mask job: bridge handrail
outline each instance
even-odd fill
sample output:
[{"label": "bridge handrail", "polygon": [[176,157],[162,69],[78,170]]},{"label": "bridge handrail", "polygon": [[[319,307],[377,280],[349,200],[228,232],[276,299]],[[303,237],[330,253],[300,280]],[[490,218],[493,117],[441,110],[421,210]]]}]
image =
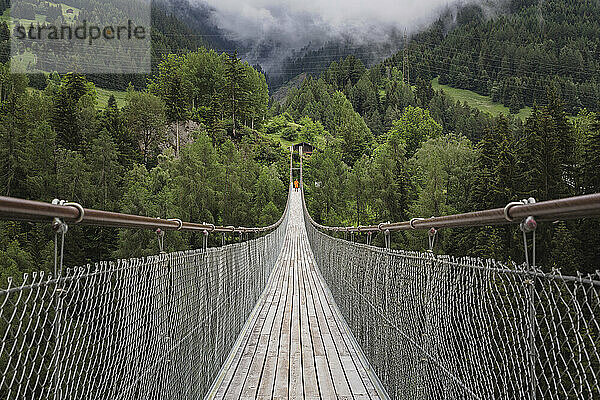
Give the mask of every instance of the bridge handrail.
[{"label": "bridge handrail", "polygon": [[579,196],[530,204],[520,204],[505,208],[500,208],[446,216],[426,218],[396,223],[384,223],[377,225],[350,227],[338,227],[326,226],[318,223],[307,213],[308,218],[312,225],[322,230],[333,232],[347,232],[360,233],[388,231],[428,230],[432,228],[479,227],[484,226],[516,224],[521,222],[529,216],[534,216],[539,221],[551,221],[600,216],[600,193]]},{"label": "bridge handrail", "polygon": [[134,229],[134,228],[154,230],[158,229],[174,231],[232,233],[265,233],[276,229],[281,225],[289,207],[289,197],[284,211],[280,219],[274,224],[263,227],[252,227],[216,226],[212,224],[184,222],[176,219],[163,219],[84,208],[81,216],[81,210],[74,206],[68,205],[60,205],[11,197],[0,196],[0,220],[15,220],[33,222],[50,222],[55,218],[59,218],[68,223],[97,226]]},{"label": "bridge handrail", "polygon": [[[378,232],[382,230],[404,230],[517,223],[533,214],[539,220],[580,218],[599,214],[600,194],[523,206],[513,203],[505,209],[422,220],[395,224],[388,223],[373,227],[328,227],[315,222],[303,203],[307,234],[316,264],[349,326],[371,365],[392,398],[597,398],[599,393],[600,309],[600,273],[564,275],[557,266],[547,273],[538,267],[470,257],[459,258],[427,252],[410,252],[380,248],[335,237],[326,231],[349,232]],[[476,218],[482,214],[484,223]]]}]

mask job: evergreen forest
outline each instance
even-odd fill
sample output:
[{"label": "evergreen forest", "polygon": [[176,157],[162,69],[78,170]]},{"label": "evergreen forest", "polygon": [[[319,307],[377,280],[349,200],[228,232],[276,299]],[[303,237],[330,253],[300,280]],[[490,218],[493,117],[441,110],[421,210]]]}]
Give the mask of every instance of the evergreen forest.
[{"label": "evergreen forest", "polygon": [[[78,202],[88,208],[219,225],[266,226],[278,220],[285,207],[289,175],[289,145],[304,140],[317,148],[304,162],[305,193],[310,214],[320,223],[339,226],[367,225],[502,207],[512,201],[532,197],[540,201],[600,192],[600,5],[599,1],[511,0],[501,14],[489,16],[480,5],[465,5],[454,15],[444,14],[428,28],[410,36],[406,49],[383,60],[353,54],[344,45],[325,47],[288,60],[304,76],[279,99],[271,96],[281,84],[237,53],[216,51],[177,17],[158,7],[153,13],[153,73],[149,76],[57,74],[11,75],[9,29],[4,22],[0,30],[0,195],[48,202],[55,198]],[[591,273],[600,268],[600,222],[597,218],[539,224],[538,233],[538,262],[546,272],[559,267],[564,274]],[[95,227],[72,226],[67,235],[64,264],[74,266],[108,259],[146,256],[159,252],[155,232]],[[55,237],[49,225],[2,221],[0,225],[0,281],[39,270],[52,270]],[[441,230],[435,252],[460,256],[473,256],[523,263],[522,234],[516,226]],[[508,115],[493,116],[432,87],[433,78],[442,84],[479,93],[511,108]],[[203,244],[201,234],[169,232],[165,244],[169,251],[198,248]],[[393,249],[427,250],[427,233],[393,233]],[[99,99],[104,88],[122,91],[120,101],[112,94],[106,104]],[[531,116],[523,120],[513,115],[526,106],[532,108]],[[384,238],[379,234],[373,243],[382,247]],[[310,68],[311,54],[321,60]],[[213,235],[211,245],[222,243]]]}]

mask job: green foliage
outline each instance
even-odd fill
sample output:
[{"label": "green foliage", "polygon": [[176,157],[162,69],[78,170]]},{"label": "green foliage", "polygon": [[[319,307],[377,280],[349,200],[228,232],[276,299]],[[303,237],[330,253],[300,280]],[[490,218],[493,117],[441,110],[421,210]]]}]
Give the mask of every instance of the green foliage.
[{"label": "green foliage", "polygon": [[[589,2],[562,5],[556,0],[545,2],[547,27],[540,31],[533,10],[538,2],[510,2],[516,15],[484,19],[477,5],[460,11],[455,28],[447,32],[444,17],[410,43],[412,87],[404,82],[399,55],[367,69],[364,63],[351,55],[330,65],[319,78],[309,77],[268,113],[269,98],[265,75],[237,57],[199,48],[197,40],[187,39],[171,18],[158,12],[160,25],[155,31],[154,70],[146,91],[128,90],[122,109],[112,96],[98,109],[96,88],[81,75],[49,76],[44,91],[27,91],[27,76],[11,75],[7,64],[0,71],[0,193],[45,201],[58,197],[81,202],[86,206],[156,217],[176,217],[191,221],[230,225],[264,225],[276,221],[284,207],[288,163],[285,152],[273,138],[284,143],[301,140],[316,144],[318,149],[304,165],[308,207],[318,221],[334,225],[367,224],[499,207],[518,198],[533,196],[541,200],[600,191],[600,124],[596,114],[582,110],[572,123],[565,116],[584,106],[598,110],[597,21],[587,21],[584,35],[563,15],[593,15],[598,6]],[[541,260],[545,267],[562,266],[570,270],[590,268],[598,264],[598,238],[585,232],[598,230],[592,220],[574,224],[544,225],[539,229]],[[82,236],[87,244],[67,243],[67,260],[77,262],[108,257],[155,254],[158,249],[154,232],[105,230],[77,227],[69,234]],[[477,255],[520,261],[523,254],[517,232],[512,228],[462,230],[440,233],[440,251],[457,255]],[[47,266],[50,231],[43,228],[14,223],[0,238],[2,266],[11,274]],[[525,124],[513,117],[495,118],[465,103],[474,100],[432,88],[432,79],[439,75],[439,81],[508,104],[512,112],[538,102]],[[165,125],[175,123],[178,137],[183,123],[192,120],[199,128],[172,150]],[[199,247],[201,236],[169,232],[169,250]],[[423,249],[423,239],[415,234],[396,234],[393,239],[396,248]],[[582,265],[569,264],[573,250],[582,255]],[[172,45],[192,50],[187,53],[167,54]],[[515,45],[505,38],[524,37],[523,44]],[[172,38],[165,33],[171,25],[175,31]]]},{"label": "green foliage", "polygon": [[259,225],[266,226],[275,223],[281,216],[282,194],[285,193],[286,188],[282,181],[278,178],[278,173],[274,165],[269,167],[263,166],[254,186],[253,212],[258,216]]},{"label": "green foliage", "polygon": [[[561,0],[533,1],[512,0],[508,3],[510,13],[502,12],[493,17],[483,18],[483,6],[468,5],[459,9],[458,16],[449,11],[428,29],[418,35],[408,44],[412,71],[417,71],[422,79],[432,79],[439,75],[439,83],[461,89],[473,91],[484,96],[492,96],[494,102],[499,102],[510,108],[512,114],[526,105],[547,104],[548,100],[544,89],[554,85],[565,103],[565,110],[573,115],[583,108],[598,111],[600,95],[600,64],[597,50],[600,45],[600,21],[588,16],[600,14],[600,4],[596,1],[565,1]],[[402,52],[392,58],[389,64],[400,65],[402,61]]]},{"label": "green foliage", "polygon": [[296,126],[291,126],[287,125],[281,132],[281,137],[286,140],[291,141],[296,141],[298,138],[298,130]]},{"label": "green foliage", "polygon": [[156,159],[159,153],[160,149],[165,143],[167,139],[165,129],[165,106],[163,101],[158,97],[149,93],[143,92],[138,92],[131,89],[128,91],[127,102],[123,109],[123,113],[128,129],[133,133],[134,141],[138,143],[142,153],[143,163],[148,167],[156,164]]},{"label": "green foliage", "polygon": [[316,144],[316,140],[324,137],[329,134],[325,129],[323,125],[318,121],[314,122],[311,118],[305,117],[300,120],[301,130],[300,128],[299,138],[301,141],[313,144]]},{"label": "green foliage", "polygon": [[[501,115],[495,119],[464,103],[455,102],[442,91],[432,92],[426,80],[421,80],[415,89],[417,101],[424,107],[415,107],[414,96],[405,91],[396,68],[388,68],[387,63],[369,70],[343,90],[323,80],[307,80],[300,89],[291,92],[282,107],[305,126],[312,120],[322,123],[336,139],[327,141],[322,151],[317,151],[305,166],[305,181],[309,209],[318,221],[335,225],[368,224],[502,207],[511,201],[532,196],[542,200],[598,191],[600,127],[595,114],[584,111],[571,122],[567,119],[564,104],[555,87],[550,87],[543,107],[536,107],[523,126],[519,120]],[[588,249],[598,247],[598,238],[585,234],[586,229],[598,229],[592,220],[560,227],[543,223],[538,229],[538,262],[548,268],[562,264],[567,271],[593,271],[598,261],[597,253]],[[520,262],[524,259],[519,232],[512,227],[489,227],[439,232],[439,252],[457,255],[473,255]],[[369,139],[358,139],[355,132],[363,132],[355,107],[360,108],[362,122],[369,120],[372,87],[379,87],[378,104],[391,103],[382,119],[390,123],[388,135],[379,135],[368,147]],[[419,233],[394,234],[393,245],[400,248],[424,250],[426,241]],[[561,250],[570,243],[586,261],[573,266],[571,250]],[[349,102],[344,93],[351,93]]]},{"label": "green foliage", "polygon": [[369,149],[373,141],[373,137],[363,118],[359,114],[355,112],[349,100],[340,91],[333,94],[329,117],[326,121],[326,125],[330,127],[329,130],[334,136],[343,140],[343,144],[344,160],[347,164],[352,165]]},{"label": "green foliage", "polygon": [[[491,114],[491,116],[498,116],[502,114],[507,115],[511,114],[509,109],[500,103],[500,99],[497,95],[499,89],[497,86],[491,87],[490,96],[484,95],[468,90],[455,88],[445,85],[441,85],[439,82],[439,78],[432,79],[432,85],[435,90],[441,91],[453,100],[461,103],[465,103],[474,108],[482,112]],[[522,121],[531,115],[531,107],[524,107],[517,115]]]},{"label": "green foliage", "polygon": [[343,211],[345,208],[345,181],[347,174],[348,167],[342,160],[342,153],[339,144],[330,138],[325,149],[321,152],[317,152],[305,163],[304,174],[305,189],[307,193],[307,199],[314,218],[321,222],[332,225],[341,225],[346,223],[345,217]]},{"label": "green foliage", "polygon": [[583,166],[582,170],[584,190],[587,193],[596,193],[600,192],[600,114],[596,115],[596,120],[584,136],[585,144],[585,149],[583,152]]},{"label": "green foliage", "polygon": [[429,111],[416,107],[408,106],[404,111],[398,120],[393,122],[393,126],[388,135],[389,142],[402,143],[405,149],[407,157],[412,157],[422,143],[431,138],[436,138],[440,136],[442,132],[442,126],[431,117]]},{"label": "green foliage", "polygon": [[476,150],[467,138],[450,135],[442,137],[430,139],[421,146],[414,156],[412,161],[416,177],[418,197],[411,207],[411,215],[436,216],[453,214],[466,211],[466,204],[471,188],[469,184],[476,159]]},{"label": "green foliage", "polygon": [[94,128],[94,122],[93,117],[95,113],[96,92],[93,84],[88,83],[82,75],[76,74],[68,74],[59,80],[53,79],[47,89],[52,95],[52,125],[57,134],[57,140],[58,144],[70,150],[80,150],[85,138],[90,135]]},{"label": "green foliage", "polygon": [[552,103],[547,107],[542,108],[541,110],[535,109],[531,118],[526,122],[523,156],[524,154],[525,186],[534,197],[539,200],[549,200],[564,197],[573,192],[570,187],[575,177],[574,143],[572,127],[567,120],[560,99],[553,98]]},{"label": "green foliage", "polygon": [[[86,207],[141,215],[229,225],[255,226],[276,221],[285,207],[286,155],[283,150],[251,129],[254,120],[258,129],[266,111],[268,96],[264,76],[238,59],[235,67],[243,69],[251,94],[239,109],[237,131],[245,137],[236,143],[229,140],[231,131],[220,135],[227,120],[225,56],[201,49],[185,56],[167,56],[148,86],[150,90],[141,92],[129,87],[122,109],[113,95],[107,96],[105,106],[98,107],[96,87],[79,74],[51,75],[45,90],[27,90],[26,76],[11,74],[8,64],[0,67],[0,194],[48,202],[56,198],[79,202]],[[119,230],[108,228],[73,226],[68,233],[65,251],[65,263],[70,266],[116,257],[144,256],[158,253],[156,233],[144,230]],[[0,278],[32,271],[49,270],[52,264],[52,235],[48,224],[3,223],[0,232]],[[166,124],[187,121],[191,114],[197,116],[198,130],[189,133],[178,157],[166,135]],[[199,235],[169,232],[165,242],[169,250],[197,248],[203,244]]]},{"label": "green foliage", "polygon": [[288,122],[283,114],[278,116],[274,117],[271,119],[269,121],[265,126],[265,130],[267,134],[279,134],[288,126]]},{"label": "green foliage", "polygon": [[22,280],[23,274],[30,273],[35,271],[35,263],[30,253],[22,249],[17,241],[13,241],[8,244],[5,250],[0,250],[0,283],[4,288],[9,278],[14,278],[17,280],[13,282],[13,286],[19,284]]}]

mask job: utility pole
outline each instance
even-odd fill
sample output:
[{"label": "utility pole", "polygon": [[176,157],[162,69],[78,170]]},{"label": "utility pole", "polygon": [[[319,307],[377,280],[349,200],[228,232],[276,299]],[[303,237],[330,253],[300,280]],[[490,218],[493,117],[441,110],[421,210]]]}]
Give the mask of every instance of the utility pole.
[{"label": "utility pole", "polygon": [[542,11],[543,5],[543,0],[539,0],[538,2],[537,9],[537,13],[538,23],[541,28],[544,29],[545,21],[544,17],[543,16],[543,9]]},{"label": "utility pole", "polygon": [[403,82],[405,85],[406,81],[406,29],[405,29],[403,37],[403,55],[402,64]]}]

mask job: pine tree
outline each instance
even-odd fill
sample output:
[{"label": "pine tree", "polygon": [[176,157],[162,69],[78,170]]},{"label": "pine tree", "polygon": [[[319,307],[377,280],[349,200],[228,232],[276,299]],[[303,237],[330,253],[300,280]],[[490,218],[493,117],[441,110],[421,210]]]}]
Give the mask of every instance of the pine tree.
[{"label": "pine tree", "polygon": [[138,147],[131,130],[126,128],[123,114],[119,109],[114,95],[111,95],[108,100],[107,106],[103,112],[101,118],[101,126],[115,143],[117,147],[121,164],[125,166],[131,166],[134,162],[139,160],[139,154]]},{"label": "pine tree", "polygon": [[553,267],[560,269],[562,274],[567,275],[575,275],[580,269],[580,256],[577,250],[580,246],[572,232],[564,221],[562,221],[557,225],[553,235],[551,244],[552,252],[552,257]]},{"label": "pine tree", "polygon": [[370,157],[363,155],[354,165],[348,178],[348,196],[354,200],[356,217],[353,222],[358,226],[366,224],[371,221],[368,214],[367,206],[370,202],[372,195],[372,190],[371,161]]},{"label": "pine tree", "polygon": [[539,110],[535,107],[532,115],[525,124],[525,137],[522,142],[523,146],[521,152],[521,168],[524,174],[524,190],[539,201],[556,199],[567,196],[571,190],[569,187],[570,183],[567,179],[574,179],[574,169],[571,150],[569,150],[572,145],[571,138],[571,129],[559,105],[555,103],[550,109],[546,108]]},{"label": "pine tree", "polygon": [[498,151],[502,138],[494,132],[491,128],[484,136],[482,140],[478,145],[478,154],[472,188],[470,198],[470,207],[475,210],[482,209],[493,208],[498,206],[490,187],[493,186],[496,179],[495,171],[498,158]]},{"label": "pine tree", "polygon": [[165,104],[165,114],[167,122],[171,124],[175,122],[176,126],[175,154],[178,156],[180,151],[180,135],[179,130],[181,122],[186,121],[189,115],[189,105],[190,91],[184,83],[183,72],[184,57],[171,54],[166,57],[158,66],[158,72],[154,79],[149,85],[149,91],[160,97]]},{"label": "pine tree", "polygon": [[509,110],[511,114],[518,114],[520,111],[522,107],[522,103],[517,94],[516,93],[512,95],[509,105]]},{"label": "pine tree", "polygon": [[226,109],[232,119],[233,133],[233,137],[237,139],[237,127],[244,114],[247,110],[247,106],[249,94],[246,81],[247,77],[245,68],[237,57],[237,51],[232,55],[226,58],[225,71],[227,80],[226,89]]},{"label": "pine tree", "polygon": [[93,129],[84,119],[86,107],[94,107],[95,95],[91,86],[82,75],[71,73],[62,78],[60,85],[54,93],[53,104],[52,124],[57,134],[57,143],[68,150],[81,150],[84,144],[84,139],[86,135],[86,130]]},{"label": "pine tree", "polygon": [[600,115],[597,115],[595,124],[592,127],[587,137],[583,159],[583,177],[584,189],[586,193],[595,193],[600,192]]},{"label": "pine tree", "polygon": [[431,101],[435,94],[435,93],[431,84],[431,81],[419,78],[417,81],[416,95],[418,102],[419,106],[423,108],[428,108]]}]

